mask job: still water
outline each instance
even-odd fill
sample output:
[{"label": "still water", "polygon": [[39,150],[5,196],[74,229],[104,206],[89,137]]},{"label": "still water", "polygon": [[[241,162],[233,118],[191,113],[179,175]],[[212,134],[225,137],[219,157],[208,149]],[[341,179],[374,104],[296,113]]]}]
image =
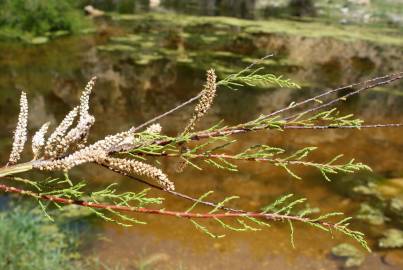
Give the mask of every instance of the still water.
[{"label": "still water", "polygon": [[[3,162],[7,159],[11,134],[17,117],[19,89],[27,91],[31,105],[30,131],[33,132],[46,121],[58,122],[77,102],[82,88],[91,76],[97,75],[99,79],[91,102],[92,110],[97,120],[90,141],[140,123],[179,104],[197,93],[203,85],[204,69],[185,62],[161,59],[144,64],[136,63],[131,56],[144,53],[143,47],[129,54],[109,53],[96,48],[100,45],[108,45],[111,37],[148,33],[150,26],[145,30],[116,23],[100,20],[97,34],[61,38],[40,46],[0,42],[0,122],[3,127],[0,131],[0,154]],[[291,247],[287,224],[274,224],[271,228],[255,233],[239,233],[227,232],[224,239],[212,239],[198,231],[186,220],[156,216],[136,216],[149,224],[125,228],[101,220],[90,226],[94,234],[85,245],[85,252],[91,255],[95,254],[111,265],[121,265],[133,270],[141,263],[149,262],[156,269],[337,269],[342,264],[330,255],[330,249],[339,243],[352,241],[336,234],[333,240],[329,235],[305,226],[296,226],[296,250]],[[228,124],[239,123],[288,105],[293,101],[301,100],[332,86],[363,80],[369,77],[402,70],[401,55],[390,56],[400,49],[393,45],[376,54],[377,47],[360,42],[352,43],[328,39],[300,40],[300,45],[280,46],[285,52],[270,65],[277,75],[284,74],[304,86],[301,90],[279,89],[243,89],[236,91],[220,89],[214,106],[199,127],[205,127],[222,119]],[[205,167],[202,172],[189,167],[182,173],[176,173],[172,161],[162,161],[162,167],[175,182],[178,191],[197,197],[210,190],[215,190],[212,200],[219,200],[233,194],[242,197],[232,207],[254,210],[270,202],[278,196],[288,193],[307,198],[312,207],[319,207],[323,212],[342,211],[354,216],[360,203],[358,199],[345,196],[343,188],[334,183],[328,183],[314,170],[299,167],[296,171],[304,180],[296,180],[281,170],[265,164],[241,163],[239,174]],[[311,157],[316,160],[328,160],[342,152],[346,159],[354,158],[371,166],[378,177],[400,178],[403,174],[402,152],[403,148],[402,129],[366,130],[288,131],[283,132],[267,131],[235,137],[239,141],[230,151],[238,151],[254,144],[261,143],[293,150],[309,146],[317,146],[321,149]],[[381,91],[369,91],[340,105],[340,111],[351,112],[370,123],[403,122],[402,82]],[[381,231],[364,222],[354,221],[354,227],[369,234],[368,239],[376,252],[369,254],[361,269],[401,269],[403,260],[395,259],[393,264],[385,263],[385,257],[402,258],[402,251],[378,251],[375,245]],[[94,187],[107,185],[112,182],[118,182],[123,190],[139,191],[145,187],[140,184],[93,166],[84,166],[73,171],[70,177],[87,180]],[[192,110],[192,106],[164,119],[161,123],[164,132],[173,135],[181,131]],[[242,43],[232,44],[232,53],[254,58],[278,49],[284,37],[271,37],[270,43],[260,48],[260,53],[254,54]],[[180,210],[190,206],[187,202],[153,191],[152,195],[165,196],[165,209]],[[248,63],[231,58],[224,61],[228,66],[241,68]],[[334,56],[327,59],[313,48],[331,53],[335,49]],[[220,227],[211,222],[205,222],[211,230],[221,232]],[[286,64],[282,62],[287,55],[296,62]],[[362,49],[345,50],[345,56],[338,53],[345,48],[358,47]],[[166,42],[155,43],[151,46],[167,47]],[[180,50],[192,50],[191,46],[184,46]]]}]

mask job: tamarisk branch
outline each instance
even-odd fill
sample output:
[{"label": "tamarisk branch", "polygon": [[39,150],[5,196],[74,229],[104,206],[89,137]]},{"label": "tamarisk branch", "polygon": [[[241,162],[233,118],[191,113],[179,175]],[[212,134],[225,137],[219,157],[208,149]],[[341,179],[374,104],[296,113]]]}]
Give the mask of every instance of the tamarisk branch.
[{"label": "tamarisk branch", "polygon": [[[174,182],[167,173],[157,166],[148,163],[147,157],[168,158],[178,158],[197,169],[201,169],[197,162],[202,161],[209,166],[232,171],[238,171],[236,161],[264,162],[284,168],[287,173],[299,179],[288,166],[309,166],[318,169],[329,182],[329,175],[339,173],[350,173],[370,169],[366,164],[352,160],[341,163],[339,155],[326,162],[314,162],[306,159],[316,147],[309,146],[291,153],[285,150],[267,145],[252,146],[237,154],[229,154],[226,148],[236,142],[230,136],[265,130],[282,131],[286,129],[310,129],[317,130],[340,129],[389,128],[401,128],[403,123],[375,124],[366,124],[350,115],[342,115],[335,109],[323,110],[340,101],[369,89],[390,83],[403,78],[402,72],[331,90],[250,121],[231,126],[225,126],[219,123],[205,130],[197,130],[197,125],[208,112],[212,105],[219,86],[231,88],[261,84],[282,87],[300,87],[295,83],[272,74],[259,74],[260,69],[254,70],[252,65],[240,72],[229,76],[219,82],[213,69],[208,71],[205,85],[199,94],[170,110],[136,127],[111,135],[89,144],[87,139],[96,118],[89,111],[89,101],[95,82],[95,77],[90,80],[82,93],[79,106],[72,109],[47,138],[46,133],[50,127],[47,122],[37,131],[32,140],[33,160],[26,162],[18,163],[27,138],[28,101],[25,92],[21,94],[20,111],[11,154],[7,165],[0,168],[0,177],[6,180],[16,180],[25,187],[21,188],[12,185],[0,184],[0,188],[3,192],[28,196],[37,200],[45,211],[46,207],[40,202],[45,201],[56,206],[67,205],[75,205],[91,209],[97,216],[124,226],[145,223],[123,213],[128,212],[169,216],[190,219],[196,228],[209,235],[215,237],[217,236],[195,220],[212,219],[226,229],[237,231],[257,230],[269,226],[268,221],[287,221],[290,227],[292,240],[294,231],[292,222],[301,222],[329,232],[338,231],[358,241],[364,248],[369,249],[362,233],[349,229],[349,217],[332,223],[329,219],[342,214],[337,212],[325,214],[318,217],[311,217],[312,211],[304,208],[296,211],[297,206],[302,207],[305,198],[292,200],[292,195],[287,195],[277,199],[273,204],[266,206],[259,211],[247,211],[231,208],[226,205],[237,196],[231,196],[217,203],[205,200],[212,192],[207,192],[198,199],[176,191]],[[147,197],[147,190],[137,193],[130,192],[118,193],[113,184],[102,190],[89,192],[84,191],[85,182],[75,183],[68,178],[68,173],[71,169],[87,163],[96,164],[178,198],[193,202],[192,206],[186,210],[171,211],[146,207],[147,204],[160,205],[164,199]],[[180,135],[172,137],[163,134],[162,126],[155,122],[196,101],[198,101],[192,115]],[[13,175],[33,170],[64,172],[65,179],[46,179],[42,181],[19,180]],[[287,112],[310,104],[320,100],[322,105],[307,108],[290,116],[282,115]],[[342,90],[352,90],[346,94],[326,101],[321,100]],[[207,206],[212,209],[208,212],[192,212],[197,205]],[[234,221],[238,226],[227,223],[227,219]],[[156,181],[154,185],[142,177]],[[53,189],[46,192],[41,192],[49,186]],[[28,186],[35,188],[39,191],[31,191]]]}]

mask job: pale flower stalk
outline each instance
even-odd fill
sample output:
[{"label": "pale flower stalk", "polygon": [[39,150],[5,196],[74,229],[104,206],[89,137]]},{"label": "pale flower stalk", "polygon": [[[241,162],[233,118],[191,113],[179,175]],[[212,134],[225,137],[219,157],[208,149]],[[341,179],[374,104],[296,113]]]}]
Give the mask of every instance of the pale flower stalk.
[{"label": "pale flower stalk", "polygon": [[80,98],[79,115],[80,115],[79,120],[76,127],[70,130],[65,137],[61,140],[60,144],[61,146],[58,154],[59,156],[65,154],[70,146],[74,146],[79,149],[84,148],[90,129],[95,123],[95,117],[89,114],[89,107],[90,96],[95,85],[96,78],[94,75],[87,84]]},{"label": "pale flower stalk", "polygon": [[80,119],[76,127],[70,130],[67,135],[63,138],[62,139],[60,143],[61,147],[60,148],[59,155],[66,153],[66,152],[70,146],[75,145],[78,149],[83,148],[87,140],[88,134],[90,129],[93,125],[95,122],[95,118],[88,114],[81,118]]},{"label": "pale flower stalk", "polygon": [[79,107],[75,107],[74,109],[69,112],[59,125],[50,136],[46,144],[45,149],[45,158],[56,158],[58,155],[58,151],[57,149],[60,145],[60,143],[62,139],[66,133],[73,123],[75,119],[78,114]]},{"label": "pale flower stalk", "polygon": [[144,131],[147,133],[153,133],[158,134],[162,132],[162,128],[160,124],[158,123],[156,123],[151,125]]},{"label": "pale flower stalk", "polygon": [[120,173],[125,174],[134,174],[140,176],[144,176],[155,180],[166,190],[174,191],[175,187],[174,183],[169,180],[166,174],[163,173],[162,170],[148,164],[135,160],[129,159],[125,159],[106,157],[101,163],[111,169]]},{"label": "pale flower stalk", "polygon": [[19,115],[16,129],[14,133],[14,137],[11,154],[10,155],[8,164],[11,165],[16,164],[19,160],[25,144],[27,140],[27,135],[28,113],[28,104],[27,97],[25,92],[21,92],[20,105],[20,111]]},{"label": "pale flower stalk", "polygon": [[199,101],[195,107],[195,109],[191,119],[190,120],[183,133],[184,134],[190,132],[194,129],[196,124],[207,112],[211,107],[213,103],[216,94],[217,86],[216,82],[217,78],[214,69],[209,69],[207,72],[207,78],[206,83],[203,88],[201,97],[200,97]]},{"label": "pale flower stalk", "polygon": [[35,163],[34,167],[38,169],[43,170],[53,171],[58,170],[67,171],[76,166],[95,161],[103,159],[111,150],[113,148],[118,145],[127,140],[130,136],[129,132],[122,132],[117,134],[108,136],[103,139],[96,142],[95,143],[73,153],[65,157],[54,160],[46,160]]},{"label": "pale flower stalk", "polygon": [[48,130],[50,123],[51,122],[47,122],[36,132],[32,139],[32,151],[34,155],[34,159],[37,159],[41,153],[46,142],[45,137],[46,134]]},{"label": "pale flower stalk", "polygon": [[[49,124],[45,124],[34,136],[32,145],[35,158],[32,167],[40,170],[55,171],[68,171],[77,166],[87,163],[97,163],[125,175],[135,174],[139,176],[144,176],[156,180],[165,190],[174,190],[174,185],[161,170],[153,166],[134,160],[114,158],[110,156],[114,148],[123,144],[133,144],[135,141],[134,134],[131,130],[108,136],[88,146],[84,146],[90,129],[95,122],[95,118],[89,114],[89,98],[95,83],[95,77],[93,77],[87,85],[80,98],[80,106],[73,109],[51,135],[46,143],[44,136]],[[159,124],[153,124],[147,128],[146,133],[156,134],[160,133],[162,129]],[[80,116],[76,126],[69,130],[78,114]],[[45,144],[45,150],[44,157],[39,159],[41,150]],[[143,142],[139,138],[135,138],[140,146]],[[68,153],[69,148],[74,148],[74,152]],[[80,145],[84,145],[81,149],[77,150]]]},{"label": "pale flower stalk", "polygon": [[85,120],[82,118],[87,117],[85,116],[89,114],[89,104],[90,96],[92,92],[94,85],[95,87],[95,82],[97,78],[96,76],[93,76],[87,84],[80,98],[80,120]]}]

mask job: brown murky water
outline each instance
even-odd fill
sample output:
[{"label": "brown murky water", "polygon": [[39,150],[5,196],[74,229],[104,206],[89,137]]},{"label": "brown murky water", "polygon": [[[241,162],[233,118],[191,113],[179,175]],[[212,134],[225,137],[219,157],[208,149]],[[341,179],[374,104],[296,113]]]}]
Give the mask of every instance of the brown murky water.
[{"label": "brown murky water", "polygon": [[[30,128],[32,132],[46,121],[58,122],[77,101],[80,92],[88,78],[95,74],[100,78],[92,102],[92,109],[97,121],[92,136],[92,140],[142,122],[178,104],[196,93],[203,83],[203,72],[171,61],[157,61],[145,66],[136,65],[119,56],[107,55],[96,50],[95,46],[106,42],[111,32],[115,35],[123,29],[106,27],[102,33],[94,36],[84,36],[63,38],[42,46],[34,47],[18,44],[0,43],[0,122],[3,127],[0,131],[0,146],[1,160],[5,162],[10,146],[10,136],[15,123],[18,103],[19,89],[27,90],[30,99],[31,111]],[[141,263],[149,261],[155,269],[338,269],[342,263],[329,256],[329,249],[339,243],[348,240],[338,234],[333,240],[329,235],[305,226],[296,225],[296,249],[291,248],[288,227],[282,224],[275,224],[269,229],[254,233],[241,233],[225,232],[227,236],[221,239],[212,239],[196,230],[187,220],[154,216],[137,216],[149,224],[126,229],[100,220],[92,227],[97,233],[86,247],[87,254],[96,254],[106,263],[134,269]],[[321,211],[344,211],[352,216],[358,208],[357,201],[343,196],[314,170],[300,168],[295,171],[305,180],[297,181],[283,171],[264,164],[240,163],[241,172],[233,173],[207,168],[201,172],[189,167],[181,174],[175,173],[171,161],[163,161],[162,165],[176,184],[178,191],[197,197],[210,190],[215,190],[214,200],[222,199],[229,195],[239,195],[241,199],[233,203],[234,207],[253,210],[272,201],[276,197],[286,193],[293,193],[307,198],[311,206],[320,207]],[[312,156],[318,160],[330,159],[340,153],[368,164],[374,169],[374,174],[396,178],[403,176],[402,152],[403,148],[403,129],[378,129],[369,130],[287,131],[282,133],[267,131],[237,137],[238,143],[232,150],[241,149],[256,143],[263,143],[275,146],[281,146],[291,150],[313,145],[322,149]],[[216,104],[202,125],[206,126],[221,119],[231,124],[247,120],[318,92],[309,88],[299,91],[283,89],[258,90],[250,89],[235,91],[220,89]],[[403,122],[403,97],[382,92],[369,92],[342,104],[341,110],[354,113],[369,122]],[[72,172],[72,177],[88,179],[95,186],[102,186],[112,182],[118,182],[124,190],[140,191],[144,186],[107,171],[89,166],[85,166]],[[399,250],[388,253],[397,258],[392,265],[386,264],[382,258],[387,252],[378,251],[369,255],[361,269],[401,269],[403,252]],[[323,80],[314,72],[321,66],[313,64],[299,69],[296,74],[290,69],[287,75],[302,83],[309,83],[326,88],[329,79]],[[170,134],[176,134],[191,111],[190,107],[178,113],[168,117],[161,122],[164,131]],[[167,196],[164,208],[169,209],[186,209],[190,203]],[[380,234],[365,223],[356,221],[354,227],[368,233],[372,245]],[[365,79],[364,75],[350,67],[348,78]],[[223,232],[218,225],[207,222],[212,231]],[[401,66],[401,58],[389,66]],[[340,83],[336,78],[332,85]],[[394,86],[393,90],[398,91],[400,87]],[[151,192],[158,195],[166,196],[157,192]]]}]

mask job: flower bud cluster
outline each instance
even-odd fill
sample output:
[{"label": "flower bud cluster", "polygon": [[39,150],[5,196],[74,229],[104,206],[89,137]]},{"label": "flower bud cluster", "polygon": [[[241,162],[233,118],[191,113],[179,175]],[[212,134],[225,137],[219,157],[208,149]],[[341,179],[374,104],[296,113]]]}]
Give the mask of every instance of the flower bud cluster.
[{"label": "flower bud cluster", "polygon": [[182,133],[186,133],[189,132],[193,130],[197,122],[198,121],[204,116],[211,107],[213,103],[216,93],[217,86],[216,84],[216,80],[217,78],[214,70],[212,69],[211,69],[207,71],[207,80],[202,91],[202,93],[198,103],[195,108],[193,115],[185,129],[186,130]]},{"label": "flower bud cluster", "polygon": [[46,159],[50,158],[53,159],[57,157],[61,151],[65,146],[64,146],[59,143],[63,140],[62,139],[66,133],[73,123],[75,119],[78,114],[79,107],[75,107],[74,109],[70,111],[54,131],[50,136],[47,141],[45,148],[45,150],[44,155]]},{"label": "flower bud cluster", "polygon": [[166,190],[174,190],[175,188],[174,183],[169,180],[166,174],[165,174],[159,169],[155,167],[145,163],[136,160],[128,159],[124,159],[108,157],[102,163],[111,169],[127,175],[131,174],[135,174],[141,176],[145,176],[155,180]]},{"label": "flower bud cluster", "polygon": [[101,159],[106,156],[105,152],[101,150],[95,150],[89,147],[79,150],[72,154],[66,157],[60,159],[52,160],[39,160],[33,164],[33,167],[40,170],[53,171],[68,171],[74,167],[87,163],[94,162]]},{"label": "flower bud cluster", "polygon": [[[103,139],[96,142],[63,158],[58,159],[54,160],[47,160],[40,162],[35,163],[34,167],[41,170],[47,170],[51,171],[60,170],[67,171],[76,166],[91,162],[97,161],[102,159],[109,153],[110,149],[114,147],[119,144],[131,135],[127,132],[124,132],[108,136]],[[59,147],[65,147],[65,144],[63,144]]]},{"label": "flower bud cluster", "polygon": [[[90,128],[95,123],[95,118],[89,114],[89,98],[95,83],[95,77],[90,80],[85,89],[80,99],[80,105],[72,110],[67,115],[46,141],[45,135],[49,127],[49,123],[44,124],[37,133],[33,136],[32,143],[32,149],[35,161],[32,164],[33,168],[50,171],[67,171],[81,164],[93,162],[106,166],[112,170],[128,175],[131,174],[148,177],[154,179],[166,190],[174,190],[174,185],[161,170],[151,165],[135,160],[114,158],[109,156],[113,152],[115,148],[124,144],[144,144],[141,138],[135,138],[135,134],[131,130],[108,136],[90,145],[77,150],[77,147],[84,144],[88,135]],[[10,158],[10,163],[17,162],[26,140],[27,132],[28,105],[25,93],[22,93],[20,106],[21,110],[15,135],[13,149]],[[160,133],[162,128],[159,124],[154,124],[149,126],[146,132],[154,134]],[[214,93],[207,94],[207,89],[202,99],[204,106],[209,106],[208,103]],[[69,147],[75,147],[75,152],[68,154]],[[79,114],[79,118],[75,127],[71,128],[77,116]],[[41,158],[40,155],[43,150],[44,154]]]},{"label": "flower bud cluster", "polygon": [[157,134],[161,133],[162,129],[161,125],[158,123],[156,123],[151,125],[144,131],[148,133],[153,133]]},{"label": "flower bud cluster", "polygon": [[66,136],[62,138],[60,142],[61,148],[58,154],[58,156],[65,154],[70,146],[73,146],[79,149],[84,147],[88,137],[90,129],[95,123],[95,117],[89,114],[89,110],[90,106],[89,104],[90,100],[90,96],[96,80],[96,77],[92,77],[90,81],[87,84],[80,98],[79,115],[80,115],[79,120],[76,126],[68,132]]},{"label": "flower bud cluster", "polygon": [[13,141],[12,150],[10,155],[8,164],[12,165],[13,164],[17,163],[20,158],[22,152],[24,148],[24,146],[27,140],[27,135],[28,113],[28,104],[27,97],[25,92],[21,92],[20,105],[20,111],[19,115],[16,129],[14,133],[14,137]]},{"label": "flower bud cluster", "polygon": [[42,150],[45,145],[46,141],[45,136],[48,130],[50,123],[51,122],[47,122],[36,132],[32,139],[32,150],[34,155],[34,159],[36,159],[40,155]]},{"label": "flower bud cluster", "polygon": [[80,98],[80,118],[84,117],[88,114],[89,110],[89,104],[90,96],[92,92],[92,90],[95,84],[95,82],[97,78],[94,75],[87,84]]},{"label": "flower bud cluster", "polygon": [[91,115],[87,114],[79,120],[77,126],[69,131],[66,136],[63,137],[60,142],[61,147],[59,152],[58,155],[59,156],[67,152],[68,148],[71,146],[77,146],[77,148],[83,148],[86,142],[89,132],[90,128],[92,127],[95,122],[95,118]]}]

